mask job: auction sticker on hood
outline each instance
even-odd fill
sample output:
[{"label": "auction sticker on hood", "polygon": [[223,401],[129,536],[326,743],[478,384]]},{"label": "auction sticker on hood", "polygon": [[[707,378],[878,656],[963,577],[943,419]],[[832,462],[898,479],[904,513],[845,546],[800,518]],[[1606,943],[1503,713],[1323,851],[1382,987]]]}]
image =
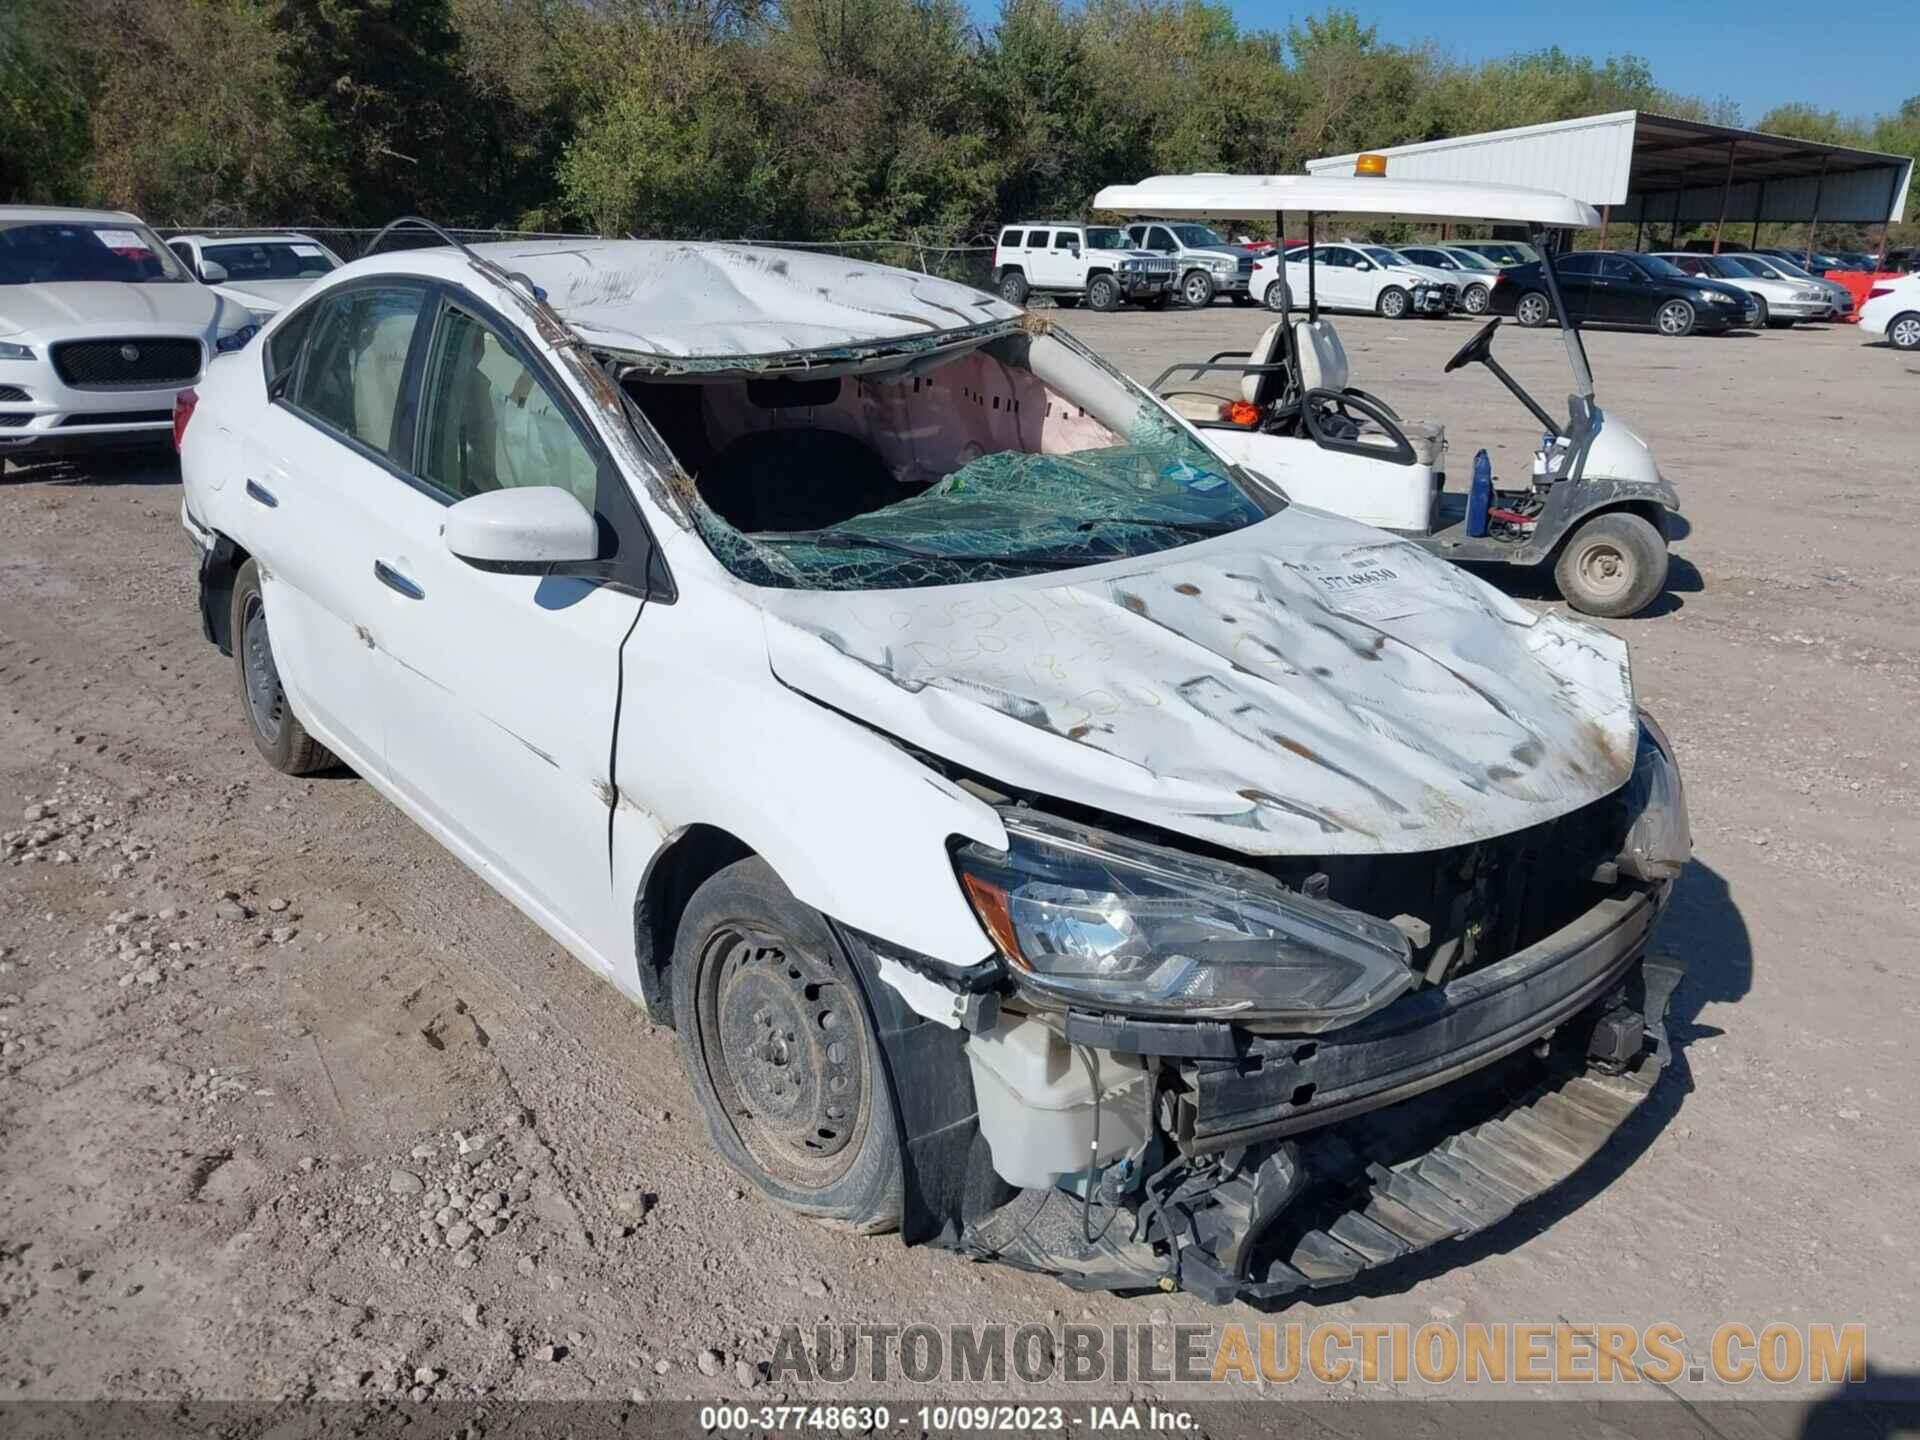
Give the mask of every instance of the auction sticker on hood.
[{"label": "auction sticker on hood", "polygon": [[1412,613],[1424,607],[1427,600],[1407,566],[1382,563],[1345,570],[1312,573],[1307,577],[1329,608],[1357,618],[1372,620],[1392,619]]}]

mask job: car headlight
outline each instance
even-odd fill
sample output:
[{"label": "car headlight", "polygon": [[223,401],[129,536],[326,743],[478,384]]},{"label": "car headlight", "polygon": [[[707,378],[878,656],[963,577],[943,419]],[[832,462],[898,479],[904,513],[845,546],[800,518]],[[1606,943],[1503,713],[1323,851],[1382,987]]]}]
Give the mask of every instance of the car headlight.
[{"label": "car headlight", "polygon": [[1217,273],[1230,274],[1236,268],[1236,264],[1233,260],[1221,258],[1223,259],[1211,259],[1207,262],[1210,268]]},{"label": "car headlight", "polygon": [[1390,1002],[1413,984],[1408,938],[1386,922],[1287,889],[1258,871],[1205,859],[1050,817],[1003,811],[1010,846],[1003,852],[972,842],[955,852],[964,891],[1025,994],[1042,1005],[1087,1007],[1171,1018],[1229,1018],[1311,1033],[1346,1024]]},{"label": "car headlight", "polygon": [[250,323],[231,333],[217,337],[215,344],[217,353],[230,353],[243,349],[254,336],[259,333],[260,326],[256,323]]},{"label": "car headlight", "polygon": [[1732,297],[1716,291],[1702,289],[1696,292],[1696,298],[1705,303],[1730,303]]},{"label": "car headlight", "polygon": [[35,357],[31,347],[23,344],[8,342],[0,342],[0,360],[31,360]]},{"label": "car headlight", "polygon": [[1690,821],[1679,770],[1668,737],[1652,716],[1641,710],[1635,766],[1626,786],[1619,793],[1627,821],[1619,863],[1627,873],[1644,881],[1667,881],[1676,878],[1688,862],[1692,848]]}]

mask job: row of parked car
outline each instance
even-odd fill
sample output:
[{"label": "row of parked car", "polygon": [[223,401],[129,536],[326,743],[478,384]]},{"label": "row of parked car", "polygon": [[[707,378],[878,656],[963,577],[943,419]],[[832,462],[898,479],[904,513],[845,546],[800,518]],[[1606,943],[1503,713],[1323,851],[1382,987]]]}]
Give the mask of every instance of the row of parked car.
[{"label": "row of parked car", "polygon": [[[1128,302],[1159,310],[1176,300],[1189,307],[1204,307],[1223,294],[1236,303],[1302,309],[1308,298],[1308,246],[1295,244],[1279,254],[1270,246],[1228,242],[1205,224],[1148,221],[1118,227],[1057,220],[1025,222],[1003,228],[995,248],[993,280],[1002,298],[1021,305],[1034,295],[1050,296],[1057,305],[1109,310]],[[1842,320],[1851,315],[1856,299],[1844,284],[1811,271],[1789,250],[1763,249],[1738,253],[1583,251],[1556,257],[1555,269],[1567,305],[1579,322],[1643,327],[1674,336],[1746,326],[1789,328],[1797,323]],[[1373,313],[1389,319],[1454,313],[1506,315],[1529,327],[1555,322],[1553,305],[1533,246],[1512,241],[1469,241],[1397,246],[1342,240],[1313,246],[1313,298],[1321,309]],[[1849,258],[1823,255],[1813,262],[1824,270],[1849,264]]]},{"label": "row of parked car", "polygon": [[189,235],[165,243],[137,217],[126,213],[31,206],[0,206],[0,454],[53,453],[166,437],[173,424],[175,395],[200,377],[216,355],[242,349],[273,315],[342,261],[310,237],[283,234],[229,237]]}]

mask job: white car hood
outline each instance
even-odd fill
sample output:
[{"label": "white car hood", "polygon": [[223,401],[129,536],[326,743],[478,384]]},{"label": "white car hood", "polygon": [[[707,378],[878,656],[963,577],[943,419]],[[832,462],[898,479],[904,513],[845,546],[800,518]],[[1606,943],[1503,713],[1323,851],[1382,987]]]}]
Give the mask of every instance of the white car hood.
[{"label": "white car hood", "polygon": [[212,287],[219,294],[254,311],[265,313],[276,313],[308,290],[319,276],[294,279],[247,281],[241,282],[227,281]]},{"label": "white car hood", "polygon": [[210,333],[222,301],[213,291],[196,283],[71,282],[0,286],[0,335],[25,333],[59,335],[125,328],[128,333]]},{"label": "white car hood", "polygon": [[1637,720],[1624,641],[1574,619],[1536,615],[1403,540],[1297,505],[1249,530],[1155,556],[1059,574],[915,591],[761,591],[771,667],[781,682],[859,720],[1001,783],[1126,816],[1245,853],[1311,855],[1429,850],[1505,834],[1564,814],[1623,785],[1636,755]]}]

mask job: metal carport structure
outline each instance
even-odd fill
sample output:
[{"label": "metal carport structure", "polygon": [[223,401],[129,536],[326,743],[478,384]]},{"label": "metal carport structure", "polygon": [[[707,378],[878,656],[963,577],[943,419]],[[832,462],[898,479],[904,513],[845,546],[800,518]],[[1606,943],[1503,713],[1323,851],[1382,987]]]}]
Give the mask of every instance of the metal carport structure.
[{"label": "metal carport structure", "polygon": [[[1389,157],[1389,174],[1408,179],[1465,180],[1559,190],[1600,209],[1603,225],[1633,223],[1637,233],[1666,226],[1671,240],[1681,226],[1712,224],[1715,251],[1731,226],[1752,225],[1768,222],[1807,224],[1807,250],[1812,250],[1814,227],[1823,222],[1881,225],[1881,252],[1886,248],[1886,225],[1903,218],[1914,161],[1905,157],[1631,110],[1370,151]],[[1309,174],[1351,174],[1355,153],[1308,161]]]}]

